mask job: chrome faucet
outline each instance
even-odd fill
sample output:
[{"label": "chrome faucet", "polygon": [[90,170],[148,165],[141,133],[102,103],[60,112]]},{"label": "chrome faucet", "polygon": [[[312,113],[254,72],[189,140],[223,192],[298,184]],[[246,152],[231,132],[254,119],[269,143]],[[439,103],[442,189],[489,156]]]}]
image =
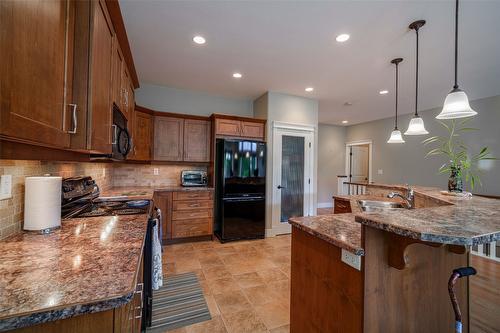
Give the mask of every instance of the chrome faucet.
[{"label": "chrome faucet", "polygon": [[414,191],[408,184],[407,186],[407,192],[406,197],[400,194],[401,193],[393,192],[390,193],[386,196],[389,198],[399,197],[399,198],[403,199],[407,209],[414,209],[415,207],[415,198]]}]

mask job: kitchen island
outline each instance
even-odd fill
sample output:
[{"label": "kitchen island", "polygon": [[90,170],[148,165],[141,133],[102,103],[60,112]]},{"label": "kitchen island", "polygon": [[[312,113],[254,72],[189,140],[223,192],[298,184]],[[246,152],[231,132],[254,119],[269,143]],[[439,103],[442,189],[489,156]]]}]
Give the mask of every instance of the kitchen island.
[{"label": "kitchen island", "polygon": [[[359,196],[343,196],[342,201],[350,203],[352,213],[296,218],[291,219],[292,229],[291,306],[291,332],[454,332],[454,317],[448,294],[447,283],[453,269],[469,265],[469,246],[486,243],[500,239],[500,201],[478,197],[464,199],[442,195],[438,189],[415,187],[415,209],[385,209],[368,213],[361,210],[357,200],[388,201],[387,194],[393,191],[406,195],[406,188],[401,186],[372,184],[366,186],[366,193]],[[464,332],[468,332],[469,310],[469,281],[465,278],[457,282],[456,291],[463,314]]]}]

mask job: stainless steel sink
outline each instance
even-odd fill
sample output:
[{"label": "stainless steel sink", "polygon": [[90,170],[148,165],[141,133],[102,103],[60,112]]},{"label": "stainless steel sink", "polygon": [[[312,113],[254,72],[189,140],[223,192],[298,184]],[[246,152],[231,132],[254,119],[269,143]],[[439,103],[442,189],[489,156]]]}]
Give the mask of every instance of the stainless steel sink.
[{"label": "stainless steel sink", "polygon": [[358,204],[362,211],[367,212],[373,212],[387,210],[398,209],[405,208],[403,204],[395,202],[386,201],[364,200],[358,200]]}]

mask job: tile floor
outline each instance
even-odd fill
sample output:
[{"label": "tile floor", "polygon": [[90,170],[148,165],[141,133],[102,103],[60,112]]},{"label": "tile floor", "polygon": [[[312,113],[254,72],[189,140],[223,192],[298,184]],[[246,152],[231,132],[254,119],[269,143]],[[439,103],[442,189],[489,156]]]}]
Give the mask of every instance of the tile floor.
[{"label": "tile floor", "polygon": [[270,332],[274,333],[289,332],[290,282],[290,271],[291,239],[290,235],[276,237],[259,240],[236,242],[221,244],[217,241],[180,244],[165,246],[163,263],[165,275],[192,271],[197,273],[209,307],[212,319],[207,321],[171,331],[172,333],[223,332],[233,333],[248,332],[256,333],[261,332]]}]

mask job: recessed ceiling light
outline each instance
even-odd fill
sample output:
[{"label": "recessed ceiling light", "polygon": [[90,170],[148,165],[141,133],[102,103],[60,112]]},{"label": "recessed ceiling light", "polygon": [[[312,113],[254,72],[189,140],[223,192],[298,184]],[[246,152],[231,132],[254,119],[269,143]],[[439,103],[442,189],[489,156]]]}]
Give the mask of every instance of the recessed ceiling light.
[{"label": "recessed ceiling light", "polygon": [[337,36],[336,39],[337,42],[346,42],[348,39],[349,41],[350,35],[348,34],[341,34]]},{"label": "recessed ceiling light", "polygon": [[344,103],[344,106],[352,106],[353,103],[348,101]]},{"label": "recessed ceiling light", "polygon": [[314,91],[314,88],[312,87],[309,87],[305,88],[306,93],[307,92],[311,92]]},{"label": "recessed ceiling light", "polygon": [[193,37],[193,42],[197,43],[195,44],[199,44],[201,45],[206,43],[206,39],[203,37],[198,35]]},{"label": "recessed ceiling light", "polygon": [[346,120],[344,120],[343,119],[342,124],[346,124],[349,122]]},{"label": "recessed ceiling light", "polygon": [[233,78],[242,78],[242,74],[237,72],[236,72],[232,74]]},{"label": "recessed ceiling light", "polygon": [[382,90],[378,93],[382,95],[388,94],[388,90]]}]

